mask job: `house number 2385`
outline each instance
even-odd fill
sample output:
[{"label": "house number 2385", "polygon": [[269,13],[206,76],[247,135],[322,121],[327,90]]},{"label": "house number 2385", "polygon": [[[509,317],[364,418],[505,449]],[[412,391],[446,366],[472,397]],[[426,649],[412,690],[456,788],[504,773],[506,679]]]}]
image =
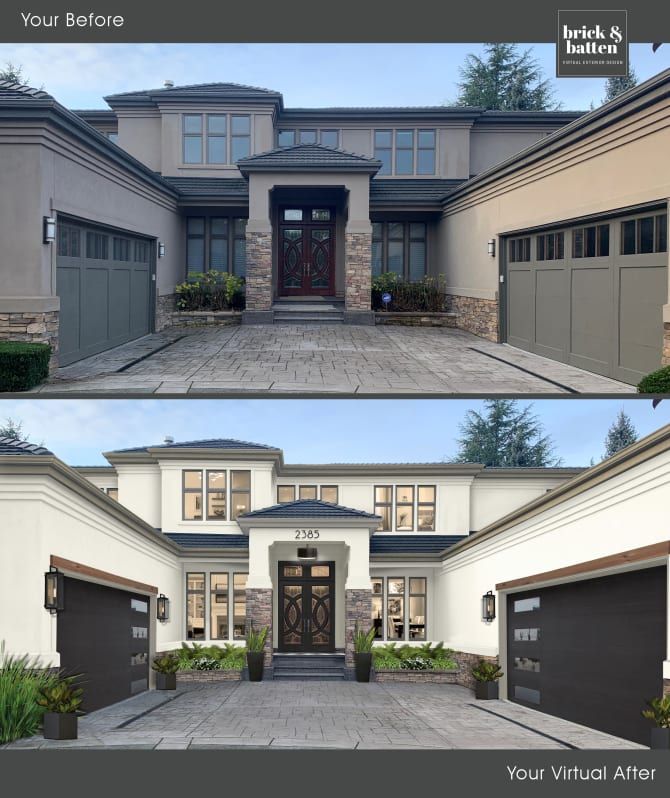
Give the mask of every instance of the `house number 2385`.
[{"label": "house number 2385", "polygon": [[297,529],[295,532],[295,540],[315,539],[319,539],[319,529]]}]

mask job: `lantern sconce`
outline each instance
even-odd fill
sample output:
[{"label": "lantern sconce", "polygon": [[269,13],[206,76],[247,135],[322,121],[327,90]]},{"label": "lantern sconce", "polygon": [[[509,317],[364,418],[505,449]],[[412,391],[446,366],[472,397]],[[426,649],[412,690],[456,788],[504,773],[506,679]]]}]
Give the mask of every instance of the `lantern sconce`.
[{"label": "lantern sconce", "polygon": [[54,242],[56,237],[56,218],[49,216],[45,216],[43,219],[43,242],[45,244]]},{"label": "lantern sconce", "polygon": [[162,259],[165,255],[165,245],[163,242],[159,242],[158,245],[158,257]]},{"label": "lantern sconce", "polygon": [[163,623],[169,621],[169,598],[161,593],[157,598],[157,612],[156,616],[158,621]]},{"label": "lantern sconce", "polygon": [[487,593],[482,596],[482,620],[488,623],[492,622],[496,616],[496,607],[495,609],[496,597],[490,589]]},{"label": "lantern sconce", "polygon": [[64,610],[64,576],[55,566],[50,566],[50,570],[44,574],[44,606],[52,615]]},{"label": "lantern sconce", "polygon": [[495,257],[496,249],[496,242],[495,238],[491,238],[488,242],[488,255],[491,257]]},{"label": "lantern sconce", "polygon": [[297,556],[299,560],[307,560],[312,561],[317,559],[318,553],[315,547],[308,546],[298,548],[297,552]]}]

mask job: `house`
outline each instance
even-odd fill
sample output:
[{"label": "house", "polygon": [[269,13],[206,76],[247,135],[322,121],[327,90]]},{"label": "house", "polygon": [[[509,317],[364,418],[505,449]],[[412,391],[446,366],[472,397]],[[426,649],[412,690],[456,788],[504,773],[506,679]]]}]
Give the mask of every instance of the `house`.
[{"label": "house", "polygon": [[228,271],[246,279],[245,323],[265,323],[298,318],[308,298],[311,317],[363,324],[375,323],[369,299],[372,276],[389,271],[411,280],[443,275],[448,306],[459,328],[632,384],[670,359],[670,305],[668,301],[667,201],[670,192],[670,166],[667,160],[670,71],[665,71],[591,113],[487,111],[464,107],[288,108],[277,91],[226,83],[173,86],[106,96],[109,109],[69,111],[45,92],[6,82],[0,83],[0,338],[50,341],[62,366],[171,324],[176,285],[204,270]]},{"label": "house", "polygon": [[[0,626],[8,651],[39,656],[42,663],[86,672],[88,709],[109,704],[151,687],[150,657],[186,642],[243,644],[246,627],[269,627],[265,658],[269,674],[285,654],[329,654],[347,676],[352,667],[352,633],[356,623],[375,630],[377,642],[446,642],[461,666],[459,679],[468,684],[470,667],[481,657],[498,657],[503,668],[502,697],[630,739],[646,742],[648,730],[638,713],[646,700],[670,687],[670,657],[667,634],[670,474],[670,429],[668,425],[593,468],[497,469],[474,464],[400,463],[298,465],[285,462],[282,450],[268,445],[225,439],[162,443],[106,453],[107,467],[70,467],[43,447],[0,438]],[[46,574],[57,580],[52,612],[44,604]],[[157,620],[158,598],[169,600],[168,615]]]}]

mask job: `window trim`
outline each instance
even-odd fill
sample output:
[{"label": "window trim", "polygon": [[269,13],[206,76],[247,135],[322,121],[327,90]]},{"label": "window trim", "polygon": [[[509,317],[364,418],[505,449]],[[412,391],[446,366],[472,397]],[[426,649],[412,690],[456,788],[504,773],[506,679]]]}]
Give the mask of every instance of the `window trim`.
[{"label": "window trim", "polygon": [[[398,176],[406,178],[412,176],[426,177],[437,175],[438,153],[438,127],[394,127],[390,128],[372,128],[372,150],[375,158],[379,158],[378,151],[390,152],[390,166],[389,171],[379,170],[379,176]],[[412,172],[399,172],[397,168],[397,154],[399,150],[412,151]],[[433,172],[419,172],[418,167],[418,157],[420,151],[433,152]],[[412,132],[412,147],[399,147],[397,136],[398,132]],[[434,142],[433,147],[419,146],[419,133],[427,133],[431,131],[434,135]],[[376,145],[376,136],[377,132],[382,133],[390,132],[391,136],[391,143],[390,147]]]},{"label": "window trim", "polygon": [[[313,501],[318,500],[319,492],[318,485],[316,484],[306,483],[308,484],[299,484],[298,487],[298,493],[297,493],[299,501]],[[313,499],[304,499],[300,496],[303,489],[313,489],[315,494]]]},{"label": "window trim", "polygon": [[[248,138],[248,155],[253,154],[252,146],[254,127],[253,113],[223,112],[214,112],[210,113],[204,112],[197,113],[181,112],[181,166],[190,167],[212,167],[216,168],[225,167],[235,167],[237,162],[233,160],[233,138]],[[225,157],[223,161],[209,161],[209,138],[224,138]],[[186,138],[200,138],[200,161],[186,161]],[[226,119],[225,134],[209,132],[209,117],[222,117]],[[242,134],[233,132],[232,126],[233,118],[246,117],[249,121],[249,133]],[[200,117],[200,133],[187,133],[186,128],[186,117]]]},{"label": "window trim", "polygon": [[[417,282],[411,279],[411,267],[410,258],[411,244],[417,242],[423,242],[425,251],[424,273],[422,279],[429,275],[429,266],[431,253],[428,220],[386,220],[380,221],[372,220],[373,230],[375,225],[381,225],[381,237],[375,237],[373,232],[372,242],[381,244],[381,274],[388,273],[389,247],[389,241],[403,241],[403,268],[400,277],[407,282]],[[403,231],[402,239],[398,238],[389,238],[389,229],[391,225],[402,225]],[[424,234],[423,239],[412,235],[412,225],[419,225],[423,226]]]},{"label": "window trim", "polygon": [[[245,256],[245,275],[239,275],[236,267],[235,250],[236,241],[246,241],[246,225],[248,221],[248,217],[218,213],[206,215],[194,214],[185,217],[186,250],[184,267],[186,280],[192,279],[192,275],[213,271],[240,276],[246,276],[246,253]],[[227,253],[227,265],[225,269],[211,267],[211,248],[212,240],[224,240],[224,237],[227,241],[226,249]],[[203,264],[200,270],[189,270],[188,255],[188,243],[190,239],[203,240]],[[213,219],[227,219],[228,231],[226,236],[211,233]],[[189,222],[193,219],[203,219],[203,234],[189,234]],[[245,230],[243,234],[237,232],[237,222],[241,221],[245,222]]]},{"label": "window trim", "polygon": [[[276,504],[284,504],[292,502],[296,500],[296,484],[278,484],[276,487]],[[285,501],[280,500],[279,495],[280,489],[289,489],[289,488],[293,490],[293,498]]]},{"label": "window trim", "polygon": [[[437,525],[437,484],[416,484],[416,530],[418,533],[429,532],[435,532]],[[424,530],[420,528],[419,515],[419,511],[421,507],[432,507],[433,511],[433,520],[432,529],[428,529]],[[420,501],[420,490],[423,488],[429,488],[433,490],[433,502]]]},{"label": "window trim", "polygon": [[339,504],[339,485],[329,484],[320,484],[319,487],[319,492],[318,494],[321,501],[327,501],[323,499],[323,492],[324,488],[331,489],[335,490],[336,496],[335,500],[332,504]]},{"label": "window trim", "polygon": [[[205,123],[203,118],[204,114],[187,113],[183,113],[181,129],[182,135],[182,144],[181,161],[183,165],[190,166],[205,165],[203,144],[204,138],[204,125]],[[187,161],[186,156],[186,142],[188,138],[200,138],[200,159],[197,161]],[[191,133],[186,131],[186,119],[191,117],[200,119],[200,133]]]},{"label": "window trim", "polygon": [[[416,532],[416,508],[417,494],[418,492],[415,484],[403,483],[395,486],[395,504],[394,523],[395,531],[399,531],[403,533]],[[411,523],[408,529],[398,530],[397,525],[398,507],[411,507],[411,514],[412,512]],[[398,502],[398,491],[403,488],[411,488],[412,492],[412,502]]]},{"label": "window trim", "polygon": [[[371,587],[374,580],[380,581],[382,587],[381,594],[372,593],[373,597],[380,596],[382,605],[381,624],[382,633],[381,637],[375,637],[374,640],[380,643],[394,642],[399,643],[410,643],[415,642],[424,643],[429,640],[428,634],[429,610],[429,577],[424,574],[415,575],[410,572],[403,574],[371,575]],[[389,596],[400,596],[400,594],[390,594],[388,587],[389,580],[399,580],[403,579],[403,635],[399,638],[390,638],[388,634],[388,604]],[[409,629],[410,617],[410,597],[423,597],[425,610],[424,621],[424,636],[420,638],[411,638]],[[425,593],[410,593],[410,579],[423,579]],[[371,614],[370,621],[374,625],[374,619]]]},{"label": "window trim", "polygon": [[[205,520],[204,495],[203,470],[201,469],[182,469],[182,521],[195,522],[201,522]],[[201,498],[201,518],[190,519],[186,517],[185,511],[186,505],[186,493],[199,493]],[[201,485],[199,489],[186,487],[186,473],[200,473]]]}]

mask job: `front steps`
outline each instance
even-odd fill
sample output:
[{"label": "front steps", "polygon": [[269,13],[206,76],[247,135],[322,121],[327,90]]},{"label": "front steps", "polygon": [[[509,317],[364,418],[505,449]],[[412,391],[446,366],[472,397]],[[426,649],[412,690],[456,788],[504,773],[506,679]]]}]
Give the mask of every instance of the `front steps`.
[{"label": "front steps", "polygon": [[305,324],[343,324],[344,316],[344,301],[315,298],[305,299],[283,299],[275,301],[272,307],[274,323]]},{"label": "front steps", "polygon": [[343,681],[345,677],[345,657],[343,653],[321,654],[282,654],[274,653],[273,658],[273,680],[296,681]]}]

